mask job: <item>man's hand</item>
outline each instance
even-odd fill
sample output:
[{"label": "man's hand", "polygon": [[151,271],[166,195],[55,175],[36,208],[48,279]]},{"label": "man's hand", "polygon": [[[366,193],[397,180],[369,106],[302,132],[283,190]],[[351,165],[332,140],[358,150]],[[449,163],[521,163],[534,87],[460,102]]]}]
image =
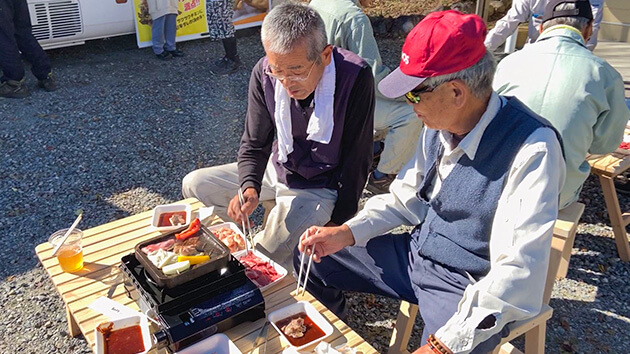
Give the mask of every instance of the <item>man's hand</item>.
[{"label": "man's hand", "polygon": [[258,205],[259,200],[258,198],[258,194],[254,188],[250,187],[243,191],[244,203],[241,207],[238,194],[233,197],[229,204],[227,212],[229,217],[238,223],[244,222],[252,224],[249,219],[249,215],[255,210]]},{"label": "man's hand", "polygon": [[355,242],[352,232],[348,226],[344,224],[344,225],[332,227],[325,227],[313,226],[307,229],[301,236],[298,245],[298,249],[302,252],[308,248],[308,254],[311,254],[311,245],[316,244],[313,259],[316,262],[320,262],[323,257],[333,254],[344,248],[344,247],[353,245]]}]

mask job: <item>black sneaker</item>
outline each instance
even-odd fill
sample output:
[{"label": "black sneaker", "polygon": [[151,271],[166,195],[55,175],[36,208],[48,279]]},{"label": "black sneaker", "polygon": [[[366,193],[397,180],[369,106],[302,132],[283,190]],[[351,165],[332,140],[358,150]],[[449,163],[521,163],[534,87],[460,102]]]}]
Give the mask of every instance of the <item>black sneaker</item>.
[{"label": "black sneaker", "polygon": [[619,178],[614,180],[615,190],[619,193],[627,195],[630,195],[630,179],[624,178]]},{"label": "black sneaker", "polygon": [[239,57],[237,55],[234,60],[226,57],[215,61],[214,66],[215,66],[212,70],[215,74],[220,75],[225,75],[230,74],[235,72],[239,69],[242,64]]},{"label": "black sneaker", "polygon": [[24,98],[30,95],[28,87],[25,83],[24,78],[20,81],[8,80],[0,83],[0,97],[13,98]]},{"label": "black sneaker", "polygon": [[172,57],[170,53],[166,51],[161,52],[163,53],[157,54],[156,53],[156,57],[161,60],[168,60],[172,59]]},{"label": "black sneaker", "polygon": [[38,86],[48,92],[51,92],[57,90],[57,86],[52,74],[53,73],[49,73],[47,78],[43,80],[38,80]]},{"label": "black sneaker", "polygon": [[185,53],[183,51],[179,50],[175,49],[177,50],[169,51],[167,52],[173,57],[184,57],[185,55]]},{"label": "black sneaker", "polygon": [[396,175],[392,174],[387,174],[383,177],[375,180],[373,173],[371,173],[366,188],[369,191],[375,194],[384,194],[389,193],[389,188],[391,184],[396,177]]}]

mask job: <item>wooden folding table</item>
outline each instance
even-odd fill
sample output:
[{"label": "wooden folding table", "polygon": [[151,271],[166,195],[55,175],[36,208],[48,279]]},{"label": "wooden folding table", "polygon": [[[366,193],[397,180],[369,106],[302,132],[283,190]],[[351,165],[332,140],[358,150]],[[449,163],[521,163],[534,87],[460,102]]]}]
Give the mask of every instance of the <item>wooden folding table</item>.
[{"label": "wooden folding table", "polygon": [[[137,310],[137,304],[126,295],[117,266],[122,256],[132,252],[135,244],[160,234],[149,227],[152,213],[148,211],[83,231],[84,269],[75,273],[66,273],[60,270],[57,259],[51,256],[52,248],[48,242],[36,246],[36,254],[65,302],[70,335],[75,336],[82,334],[94,350],[94,328],[100,323],[108,320],[105,316],[87,307],[97,298],[110,295],[113,300]],[[296,281],[290,274],[279,283],[263,292],[267,313],[301,300],[309,301],[328,319],[335,329],[333,334],[326,341],[334,345],[346,343],[364,353],[376,353],[374,349],[349,327],[308,293],[303,296],[295,295]],[[224,332],[243,353],[259,350],[252,345],[266,319],[260,319],[255,322],[246,322]],[[288,345],[281,342],[277,333],[270,327],[266,353],[280,353]],[[180,202],[192,205],[194,212],[204,205],[195,199],[188,199]],[[214,218],[213,225],[222,221],[218,218]]]}]

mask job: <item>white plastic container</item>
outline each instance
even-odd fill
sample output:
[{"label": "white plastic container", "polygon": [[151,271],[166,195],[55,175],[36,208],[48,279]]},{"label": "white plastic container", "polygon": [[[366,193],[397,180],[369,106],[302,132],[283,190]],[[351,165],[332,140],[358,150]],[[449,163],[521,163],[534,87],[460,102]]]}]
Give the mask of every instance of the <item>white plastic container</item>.
[{"label": "white plastic container", "polygon": [[212,336],[195,344],[175,353],[176,354],[240,354],[242,353],[236,346],[225,334],[220,333]]},{"label": "white plastic container", "polygon": [[102,333],[96,329],[102,325],[107,326],[109,323],[113,323],[112,331],[132,326],[139,325],[141,329],[143,345],[145,350],[139,353],[143,354],[148,352],[152,346],[151,336],[150,335],[148,321],[145,316],[138,315],[132,316],[102,323],[97,326],[94,331],[95,335],[95,344],[96,354],[105,354],[105,341]]},{"label": "white plastic container", "polygon": [[[260,288],[261,291],[265,291],[279,282],[286,277],[287,273],[288,273],[286,269],[269,258],[265,255],[253,249],[253,253],[262,260],[268,262],[276,271],[280,277],[274,281]],[[246,255],[246,252],[241,251],[233,254],[238,261],[242,257]]]},{"label": "white plastic container", "polygon": [[[191,221],[192,213],[192,207],[187,204],[171,204],[169,205],[159,205],[154,208],[153,213],[152,223],[151,224],[153,228],[159,231],[170,231],[182,229],[190,225]],[[158,226],[159,222],[159,218],[161,214],[165,213],[178,212],[182,212],[182,211],[186,213],[185,219],[185,224],[176,226]]]},{"label": "white plastic container", "polygon": [[[331,335],[334,331],[333,327],[324,316],[319,313],[309,302],[301,301],[272,312],[267,317],[272,326],[273,326],[283,340],[285,342],[298,351],[318,343]],[[305,312],[308,317],[324,332],[324,336],[321,337],[297,347],[293,346],[282,331],[277,327],[276,322],[297,314],[302,312]]]}]

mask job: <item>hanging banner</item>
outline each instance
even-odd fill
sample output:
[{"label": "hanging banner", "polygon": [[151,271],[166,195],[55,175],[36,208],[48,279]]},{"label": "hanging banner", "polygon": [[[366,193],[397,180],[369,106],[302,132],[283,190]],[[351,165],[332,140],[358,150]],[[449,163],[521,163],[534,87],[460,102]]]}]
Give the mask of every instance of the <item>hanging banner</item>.
[{"label": "hanging banner", "polygon": [[271,0],[236,0],[234,7],[234,15],[233,22],[236,29],[240,29],[257,26],[261,25],[264,18],[271,7]]},{"label": "hanging banner", "polygon": [[[202,38],[201,34],[208,32],[208,26],[206,12],[206,0],[179,0],[178,8],[176,41],[179,42]],[[147,0],[134,0],[134,7],[136,34],[138,47],[142,48],[151,46],[151,27],[152,21],[148,9]]]}]

